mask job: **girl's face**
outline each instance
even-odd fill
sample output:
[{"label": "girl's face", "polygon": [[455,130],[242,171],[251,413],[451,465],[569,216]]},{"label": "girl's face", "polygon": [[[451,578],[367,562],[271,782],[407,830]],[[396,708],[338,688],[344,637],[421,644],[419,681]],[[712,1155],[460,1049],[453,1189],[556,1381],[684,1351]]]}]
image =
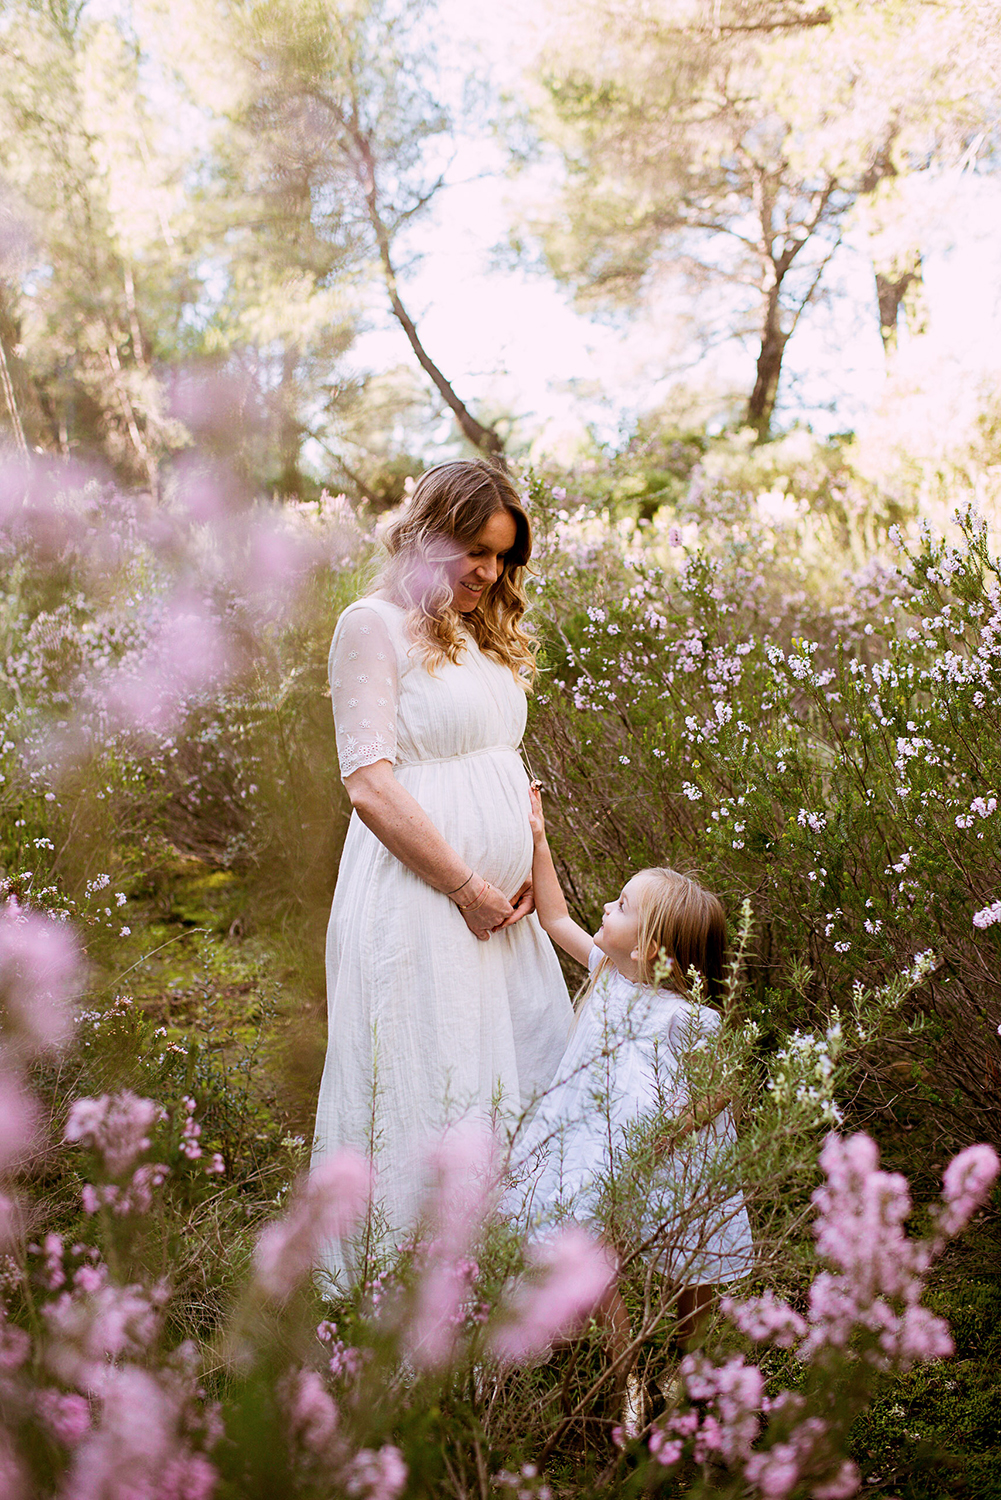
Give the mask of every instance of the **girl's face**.
[{"label": "girl's face", "polygon": [[504,509],[499,509],[488,519],[471,543],[457,543],[457,552],[446,566],[449,582],[453,591],[453,605],[460,613],[472,613],[477,608],[483,593],[501,576],[508,552],[515,546],[517,531],[514,518]]},{"label": "girl's face", "polygon": [[624,977],[634,980],[638,975],[638,958],[637,943],[641,896],[650,878],[635,874],[625,885],[617,898],[605,904],[603,921],[594,936],[595,945],[605,954]]}]

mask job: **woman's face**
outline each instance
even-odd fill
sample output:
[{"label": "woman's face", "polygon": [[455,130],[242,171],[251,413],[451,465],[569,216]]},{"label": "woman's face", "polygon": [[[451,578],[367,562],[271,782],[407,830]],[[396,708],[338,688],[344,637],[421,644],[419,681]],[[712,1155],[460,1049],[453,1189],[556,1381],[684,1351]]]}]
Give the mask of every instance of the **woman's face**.
[{"label": "woman's face", "polygon": [[471,613],[476,610],[483,594],[499,577],[503,570],[507,555],[515,545],[517,534],[514,518],[503,508],[490,516],[471,543],[457,543],[459,550],[446,566],[449,582],[452,588],[454,608],[462,613]]}]

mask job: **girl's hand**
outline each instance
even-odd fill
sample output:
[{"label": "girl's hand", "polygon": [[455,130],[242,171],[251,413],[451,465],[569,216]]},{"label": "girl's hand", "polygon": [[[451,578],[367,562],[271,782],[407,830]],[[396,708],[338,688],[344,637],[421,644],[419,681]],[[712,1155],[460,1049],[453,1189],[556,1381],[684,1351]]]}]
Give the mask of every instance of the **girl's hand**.
[{"label": "girl's hand", "polygon": [[691,1134],[698,1128],[698,1123],[690,1110],[679,1116],[670,1132],[662,1132],[653,1139],[653,1149],[655,1158],[659,1159],[672,1154],[684,1141]]},{"label": "girl's hand", "polygon": [[538,844],[545,841],[545,823],[538,783],[533,781],[529,786],[530,800],[529,820],[532,831],[534,843]]},{"label": "girl's hand", "polygon": [[484,880],[482,891],[482,898],[477,900],[474,908],[467,910],[460,909],[462,917],[470,931],[481,941],[488,941],[492,931],[504,925],[514,912],[513,906],[501,892]]},{"label": "girl's hand", "polygon": [[532,881],[528,879],[512,899],[513,909],[512,915],[498,926],[497,930],[512,926],[535,910],[534,891]]}]

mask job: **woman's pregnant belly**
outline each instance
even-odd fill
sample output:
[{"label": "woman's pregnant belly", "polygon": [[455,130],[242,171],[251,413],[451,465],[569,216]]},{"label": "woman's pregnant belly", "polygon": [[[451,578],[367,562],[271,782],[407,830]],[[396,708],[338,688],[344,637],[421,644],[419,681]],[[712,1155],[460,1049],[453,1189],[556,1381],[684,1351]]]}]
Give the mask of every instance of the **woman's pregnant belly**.
[{"label": "woman's pregnant belly", "polygon": [[476,871],[511,898],[531,875],[533,847],[528,815],[529,807],[528,777],[517,750],[504,747],[439,761],[416,762],[396,767],[397,781],[416,799],[440,834]]}]

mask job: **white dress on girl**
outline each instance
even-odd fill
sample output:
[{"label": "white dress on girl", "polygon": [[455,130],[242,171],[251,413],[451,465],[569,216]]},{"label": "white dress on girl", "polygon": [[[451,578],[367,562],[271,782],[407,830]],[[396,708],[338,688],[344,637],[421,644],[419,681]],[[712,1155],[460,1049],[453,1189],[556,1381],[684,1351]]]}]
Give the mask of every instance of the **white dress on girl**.
[{"label": "white dress on girl", "polygon": [[[317,1110],[314,1162],[343,1145],[354,1146],[375,1159],[378,1222],[384,1249],[401,1243],[425,1187],[427,1154],[446,1124],[462,1119],[515,1121],[548,1088],[572,1023],[572,1008],[554,949],[533,914],[482,942],[470,932],[455,904],[403,865],[353,813],[342,853],[327,935],[328,1044]],[[528,778],[518,751],[526,723],[526,695],[509,668],[484,655],[470,635],[460,661],[428,670],[398,606],[375,596],[359,599],[341,614],[330,651],[330,680],[341,777],[383,758],[461,859],[510,897],[532,874]],[[345,1253],[333,1245],[324,1260],[333,1273],[347,1269]]]},{"label": "white dress on girl", "polygon": [[[631,1134],[645,1127],[655,1135],[686,1109],[690,1096],[685,1063],[691,1051],[709,1046],[722,1018],[711,1008],[694,1006],[673,992],[637,985],[607,962],[584,1005],[549,1089],[517,1142],[514,1157],[519,1183],[508,1202],[531,1229],[545,1230],[565,1218],[598,1222],[603,1230],[616,1215],[615,1196],[629,1192],[627,1154]],[[644,1206],[631,1231],[651,1241],[650,1253],[661,1258],[666,1272],[685,1285],[730,1283],[749,1274],[754,1252],[746,1209],[726,1165],[736,1138],[730,1111],[726,1110],[632,1183],[632,1193],[641,1192]],[[605,956],[595,945],[588,959],[592,973]]]}]

